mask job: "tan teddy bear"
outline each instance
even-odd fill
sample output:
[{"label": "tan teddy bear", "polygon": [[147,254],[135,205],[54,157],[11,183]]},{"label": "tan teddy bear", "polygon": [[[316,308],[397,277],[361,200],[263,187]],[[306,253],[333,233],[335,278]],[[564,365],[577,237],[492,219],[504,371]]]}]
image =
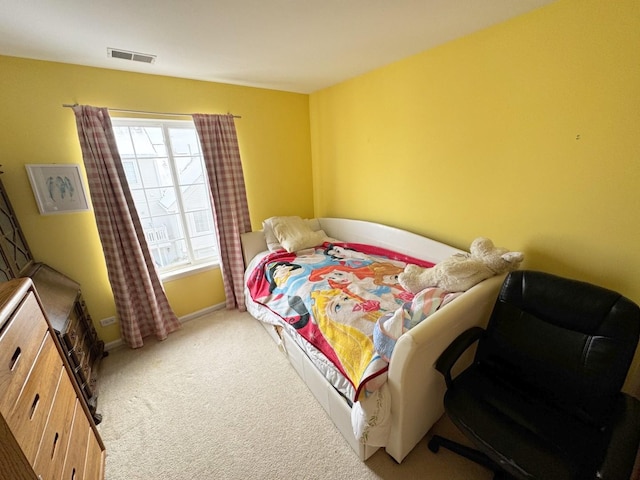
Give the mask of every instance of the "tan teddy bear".
[{"label": "tan teddy bear", "polygon": [[399,276],[399,283],[407,290],[413,293],[417,293],[427,287],[438,287],[451,292],[465,291],[483,280],[492,276],[515,270],[519,267],[525,255],[520,252],[511,252],[504,248],[495,247],[490,239],[479,237],[474,240],[470,247],[470,253],[455,254],[430,268],[424,268],[411,264],[407,265],[404,270]]}]

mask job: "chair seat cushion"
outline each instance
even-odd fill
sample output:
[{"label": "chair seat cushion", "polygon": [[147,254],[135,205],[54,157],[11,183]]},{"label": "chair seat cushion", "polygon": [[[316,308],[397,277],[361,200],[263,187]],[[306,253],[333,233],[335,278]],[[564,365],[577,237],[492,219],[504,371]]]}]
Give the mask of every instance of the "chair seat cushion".
[{"label": "chair seat cushion", "polygon": [[[505,470],[518,478],[571,479],[581,479],[595,478],[595,474],[603,463],[611,436],[611,429],[587,424],[563,411],[558,410],[534,395],[483,370],[481,366],[474,365],[457,377],[445,395],[445,407],[451,419],[480,449]],[[617,410],[625,410],[627,403],[622,393]]]}]

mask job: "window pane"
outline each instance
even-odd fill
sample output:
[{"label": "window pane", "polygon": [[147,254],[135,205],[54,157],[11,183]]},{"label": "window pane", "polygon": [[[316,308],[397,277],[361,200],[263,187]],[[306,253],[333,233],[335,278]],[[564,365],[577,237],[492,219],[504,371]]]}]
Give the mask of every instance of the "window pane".
[{"label": "window pane", "polygon": [[198,185],[193,185],[181,187],[182,198],[185,211],[188,212],[197,210],[208,209],[210,205],[208,191],[204,184],[200,184]]},{"label": "window pane", "polygon": [[128,160],[122,159],[122,163],[128,185],[132,189],[142,188],[142,185],[137,165],[136,159]]},{"label": "window pane", "polygon": [[146,218],[150,216],[150,211],[144,190],[132,190],[132,195],[139,217],[142,219]]},{"label": "window pane", "polygon": [[202,161],[202,157],[180,157],[175,159],[177,168],[178,180],[181,185],[189,185],[195,183],[204,183],[205,178]]},{"label": "window pane", "polygon": [[151,216],[157,216],[169,213],[179,213],[180,209],[177,200],[174,187],[169,187],[167,188],[163,188],[145,189],[148,204]]},{"label": "window pane", "polygon": [[162,186],[169,186],[174,185],[168,158],[145,158],[143,159],[138,159],[138,164],[140,171],[144,188],[148,188]]},{"label": "window pane", "polygon": [[174,267],[183,265],[189,263],[189,250],[187,244],[185,240],[174,241],[173,244],[174,248],[172,252],[174,256],[168,266]]},{"label": "window pane", "polygon": [[207,235],[194,237],[193,236],[192,241],[195,258],[201,259],[213,257],[217,256],[217,248],[216,237],[212,234]]},{"label": "window pane", "polygon": [[163,268],[174,266],[183,263],[189,259],[188,253],[179,215],[169,215],[150,219],[143,222],[143,230],[149,246],[154,252],[154,259],[158,267]]},{"label": "window pane", "polygon": [[172,151],[175,156],[185,156],[200,155],[200,144],[195,129],[177,128],[169,128],[169,134]]},{"label": "window pane", "polygon": [[122,158],[128,157],[135,156],[135,152],[133,146],[130,136],[129,127],[123,126],[114,126],[114,133],[115,135],[119,153]]},{"label": "window pane", "polygon": [[149,245],[150,250],[157,268],[162,269],[175,268],[189,263],[187,252],[186,243],[183,239],[166,244],[158,245]]},{"label": "window pane", "polygon": [[210,233],[215,233],[213,222],[212,213],[210,210],[201,210],[199,211],[191,212],[187,214],[189,230],[190,236],[195,236]]},{"label": "window pane", "polygon": [[143,228],[148,242],[153,243],[165,242],[183,238],[185,237],[180,218],[180,215],[166,215],[147,219],[143,224]]},{"label": "window pane", "polygon": [[135,153],[138,157],[149,156],[166,156],[166,148],[164,144],[162,129],[161,127],[147,127],[131,126],[130,131]]}]

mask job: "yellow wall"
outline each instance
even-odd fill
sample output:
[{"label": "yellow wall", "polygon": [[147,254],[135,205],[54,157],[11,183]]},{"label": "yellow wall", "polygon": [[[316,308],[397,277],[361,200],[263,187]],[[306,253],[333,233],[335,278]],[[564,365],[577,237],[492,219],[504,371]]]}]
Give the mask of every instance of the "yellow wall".
[{"label": "yellow wall", "polygon": [[[60,106],[65,103],[77,103],[116,108],[166,112],[231,113],[242,116],[236,122],[253,227],[259,228],[263,219],[276,214],[293,214],[308,217],[313,215],[308,99],[307,95],[77,66],[0,56],[0,163],[4,172],[2,178],[35,259],[46,263],[79,282],[100,337],[108,343],[119,338],[118,326],[102,328],[97,321],[116,314],[93,214],[88,212],[43,216],[39,215],[24,165],[32,163],[82,163],[73,111]],[[165,283],[171,305],[179,317],[225,302],[219,268],[200,274]]]},{"label": "yellow wall", "polygon": [[[472,239],[483,234],[498,244],[526,252],[525,266],[590,281],[617,290],[640,304],[640,1],[562,0],[541,9],[311,95],[310,104],[315,214],[319,216],[337,216],[367,219],[402,227],[467,249]],[[637,354],[633,375],[637,394],[640,374]]]},{"label": "yellow wall", "polygon": [[[498,244],[526,252],[525,267],[576,277],[612,288],[640,303],[640,221],[640,140],[640,1],[561,0],[547,7],[308,96],[289,93],[12,58],[0,56],[0,151],[4,182],[36,259],[47,263],[79,281],[95,321],[115,313],[92,213],[40,216],[24,169],[26,163],[82,163],[72,111],[60,107],[63,102],[155,111],[233,113],[243,116],[237,123],[253,226],[258,228],[262,219],[275,214],[338,216],[367,219],[401,227],[465,248],[476,235],[491,236]],[[219,271],[215,270],[165,284],[172,307],[180,317],[224,301]],[[107,343],[118,338],[118,329],[96,327]],[[632,376],[638,390],[640,361],[636,359]]]}]

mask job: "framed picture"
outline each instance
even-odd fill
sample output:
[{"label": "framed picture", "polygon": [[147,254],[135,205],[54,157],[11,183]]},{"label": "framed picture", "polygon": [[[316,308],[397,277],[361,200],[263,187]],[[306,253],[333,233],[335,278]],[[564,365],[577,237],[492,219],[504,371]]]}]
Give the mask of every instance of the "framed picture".
[{"label": "framed picture", "polygon": [[39,210],[42,215],[74,212],[87,211],[89,208],[83,184],[79,165],[75,164],[27,164],[26,167],[30,181]]}]

